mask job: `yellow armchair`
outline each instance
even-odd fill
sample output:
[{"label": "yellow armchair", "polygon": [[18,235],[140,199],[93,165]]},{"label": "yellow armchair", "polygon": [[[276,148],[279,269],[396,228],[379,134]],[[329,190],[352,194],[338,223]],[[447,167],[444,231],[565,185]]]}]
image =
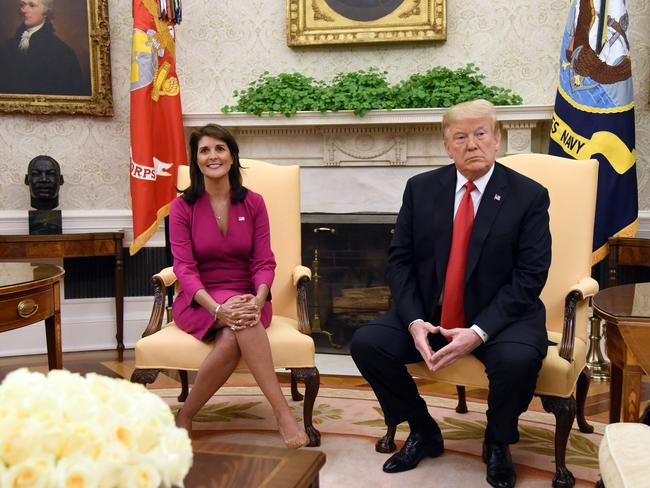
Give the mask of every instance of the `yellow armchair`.
[{"label": "yellow armchair", "polygon": [[[575,485],[575,480],[565,463],[566,447],[571,427],[576,416],[581,432],[592,432],[593,428],[584,419],[584,407],[589,385],[589,373],[586,368],[588,311],[588,299],[598,291],[598,283],[591,278],[591,259],[598,170],[598,163],[594,160],[581,161],[540,154],[522,154],[500,158],[501,163],[535,180],[548,189],[550,197],[550,224],[552,239],[552,261],[546,285],[542,292],[541,297],[546,307],[547,330],[550,344],[538,378],[535,395],[540,396],[545,410],[553,413],[556,419],[555,446],[556,472],[553,481],[553,487],[569,487]],[[481,362],[470,354],[439,372],[431,373],[423,362],[409,365],[409,371],[415,377],[458,385],[459,397],[458,412],[463,413],[467,411],[463,386],[488,388],[488,380]],[[389,426],[387,434],[377,442],[376,449],[380,452],[391,452],[395,449],[394,438],[396,426]]]},{"label": "yellow armchair", "polygon": [[[268,210],[271,232],[271,245],[277,263],[274,282],[271,289],[274,315],[267,331],[275,369],[282,368],[291,370],[291,389],[293,401],[304,399],[297,389],[297,382],[303,382],[305,386],[303,417],[305,429],[310,439],[309,446],[320,446],[320,433],[314,428],[312,420],[313,407],[319,388],[320,375],[315,365],[315,347],[312,339],[309,335],[311,331],[308,317],[305,286],[312,276],[310,270],[301,264],[300,201],[300,166],[278,166],[259,161],[241,159],[244,186],[263,195]],[[173,321],[164,325],[166,289],[177,284],[173,269],[169,266],[152,277],[154,292],[154,304],[149,323],[142,336],[135,346],[135,370],[131,377],[131,381],[144,384],[153,383],[160,370],[179,370],[182,386],[179,401],[184,402],[189,392],[187,371],[196,371],[213,346],[211,342],[202,342],[178,328]],[[183,189],[189,186],[189,166],[179,167],[178,188]],[[237,369],[247,369],[243,359]]]}]

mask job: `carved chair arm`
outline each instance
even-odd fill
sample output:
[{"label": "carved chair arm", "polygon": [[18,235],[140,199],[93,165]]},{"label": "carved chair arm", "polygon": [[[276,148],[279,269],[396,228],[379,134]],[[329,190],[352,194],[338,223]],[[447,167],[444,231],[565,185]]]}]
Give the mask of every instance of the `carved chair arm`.
[{"label": "carved chair arm", "polygon": [[306,285],[311,279],[311,270],[305,266],[299,265],[294,268],[293,275],[293,280],[294,284],[297,288],[297,308],[299,331],[305,334],[311,334],[311,328],[307,304],[307,294]]},{"label": "carved chair arm", "polygon": [[593,297],[599,290],[599,286],[598,282],[594,279],[590,277],[587,277],[580,280],[580,282],[572,286],[570,291],[578,291],[583,295],[583,299]]},{"label": "carved chair arm", "polygon": [[299,265],[294,268],[293,273],[293,282],[294,286],[298,286],[301,279],[306,278],[308,282],[311,278],[311,270],[305,266]]},{"label": "carved chair arm", "polygon": [[599,287],[598,283],[589,276],[580,280],[580,282],[572,286],[565,299],[564,321],[562,337],[559,355],[568,362],[572,362],[575,336],[575,329],[576,309],[579,302],[592,296],[598,291]]},{"label": "carved chair arm", "polygon": [[158,277],[163,283],[165,287],[169,287],[171,285],[176,282],[176,276],[173,270],[173,267],[170,266],[163,269],[156,274],[155,274],[153,278]]},{"label": "carved chair arm", "polygon": [[152,310],[148,325],[143,333],[142,337],[145,337],[154,333],[161,329],[163,317],[165,316],[165,303],[166,289],[177,281],[172,267],[166,267],[158,273],[152,276],[151,281],[154,291],[154,301]]}]

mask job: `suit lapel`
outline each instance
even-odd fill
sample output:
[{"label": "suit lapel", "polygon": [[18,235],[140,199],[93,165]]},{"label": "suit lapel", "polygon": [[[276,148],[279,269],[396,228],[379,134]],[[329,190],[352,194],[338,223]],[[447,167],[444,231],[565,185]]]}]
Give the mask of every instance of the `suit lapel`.
[{"label": "suit lapel", "polygon": [[507,189],[507,181],[505,172],[499,163],[495,163],[495,168],[481,199],[478,211],[473,225],[468,248],[468,252],[465,273],[465,282],[466,284],[473,271],[478,261],[485,240],[500,209],[502,204],[506,197]]},{"label": "suit lapel", "polygon": [[445,175],[437,181],[440,186],[434,194],[434,199],[433,204],[435,209],[433,226],[434,232],[434,240],[435,252],[436,282],[441,284],[441,288],[444,282],[447,263],[449,255],[453,230],[453,223],[454,201],[456,182],[456,172],[455,165],[451,164]]}]

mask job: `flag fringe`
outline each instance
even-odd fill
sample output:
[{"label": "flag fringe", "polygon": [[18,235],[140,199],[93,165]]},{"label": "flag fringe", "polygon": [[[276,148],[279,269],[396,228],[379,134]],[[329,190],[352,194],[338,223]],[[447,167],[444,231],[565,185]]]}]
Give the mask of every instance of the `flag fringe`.
[{"label": "flag fringe", "polygon": [[155,233],[157,231],[161,221],[168,215],[171,204],[170,202],[157,210],[157,217],[150,227],[140,234],[139,236],[135,237],[129,248],[129,252],[130,256],[135,255],[149,240]]},{"label": "flag fringe", "polygon": [[[631,223],[613,235],[612,237],[635,237],[640,223],[639,218],[637,218]],[[608,255],[609,251],[608,243],[607,242],[598,249],[592,253],[592,267],[601,261]]]}]

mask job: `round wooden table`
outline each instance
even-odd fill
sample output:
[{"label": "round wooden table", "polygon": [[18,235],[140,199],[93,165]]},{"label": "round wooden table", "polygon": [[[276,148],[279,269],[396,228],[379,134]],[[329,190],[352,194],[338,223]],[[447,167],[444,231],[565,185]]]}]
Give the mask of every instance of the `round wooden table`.
[{"label": "round wooden table", "polygon": [[49,264],[22,262],[1,262],[0,267],[0,333],[26,326],[44,320],[45,327],[49,369],[62,369],[61,325],[60,318],[60,286],[65,272],[61,267]]},{"label": "round wooden table", "polygon": [[606,288],[595,295],[592,302],[594,314],[606,321],[606,351],[611,363],[610,414],[610,423],[619,422],[621,414],[621,406],[623,406],[623,422],[639,422],[641,383],[643,373],[650,374],[650,282]]}]

